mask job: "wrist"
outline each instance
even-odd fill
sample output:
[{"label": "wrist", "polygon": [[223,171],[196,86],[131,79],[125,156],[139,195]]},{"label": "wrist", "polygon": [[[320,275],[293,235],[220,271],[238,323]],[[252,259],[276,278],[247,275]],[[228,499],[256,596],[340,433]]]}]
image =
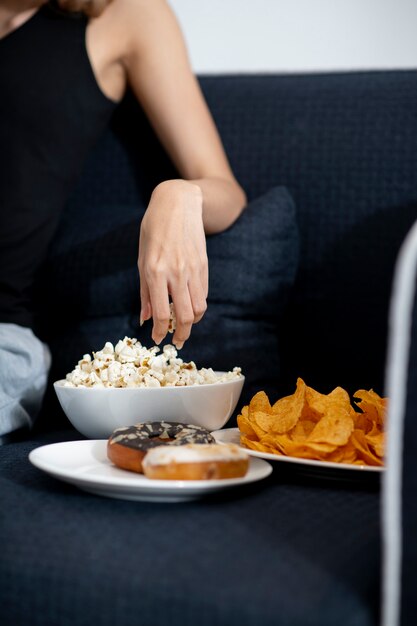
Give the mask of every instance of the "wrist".
[{"label": "wrist", "polygon": [[167,180],[160,183],[156,186],[152,194],[152,198],[166,197],[170,200],[189,198],[193,199],[202,205],[203,199],[203,194],[199,185],[193,182],[182,179],[174,179],[170,180]]}]

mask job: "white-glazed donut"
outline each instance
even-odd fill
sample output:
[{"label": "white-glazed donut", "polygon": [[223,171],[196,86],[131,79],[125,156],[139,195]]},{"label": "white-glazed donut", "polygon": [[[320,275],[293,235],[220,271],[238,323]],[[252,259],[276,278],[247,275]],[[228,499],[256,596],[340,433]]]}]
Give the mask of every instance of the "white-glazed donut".
[{"label": "white-glazed donut", "polygon": [[160,446],[148,451],[143,461],[143,470],[147,478],[167,480],[202,480],[236,478],[244,476],[248,470],[249,458],[247,454],[236,445],[206,444],[189,444],[177,447]]}]

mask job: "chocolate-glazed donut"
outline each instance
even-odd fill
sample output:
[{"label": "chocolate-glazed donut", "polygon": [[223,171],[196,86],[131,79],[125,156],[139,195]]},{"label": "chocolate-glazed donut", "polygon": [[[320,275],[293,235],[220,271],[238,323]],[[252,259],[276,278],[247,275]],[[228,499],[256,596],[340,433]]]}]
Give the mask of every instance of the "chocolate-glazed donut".
[{"label": "chocolate-glazed donut", "polygon": [[108,458],[118,467],[139,473],[143,473],[142,464],[143,459],[149,449],[166,444],[175,446],[189,444],[200,444],[215,443],[215,440],[207,429],[195,425],[162,421],[160,422],[150,422],[137,424],[133,426],[119,428],[114,431],[108,440],[107,449]]}]

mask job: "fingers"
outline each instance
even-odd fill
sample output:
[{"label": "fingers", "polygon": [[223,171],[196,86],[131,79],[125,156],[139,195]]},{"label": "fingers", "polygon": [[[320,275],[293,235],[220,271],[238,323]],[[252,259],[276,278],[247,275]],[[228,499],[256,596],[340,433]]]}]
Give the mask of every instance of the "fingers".
[{"label": "fingers", "polygon": [[146,321],[152,317],[152,311],[149,290],[147,284],[145,280],[140,280],[140,297],[141,301],[140,322],[140,327]]},{"label": "fingers", "polygon": [[174,345],[179,349],[183,348],[184,343],[190,336],[192,326],[195,317],[188,287],[186,281],[170,289],[175,311],[176,321],[176,327],[173,338]]},{"label": "fingers", "polygon": [[209,288],[209,269],[207,256],[205,256],[200,273],[200,279],[203,290],[204,295],[204,299],[207,300]]},{"label": "fingers", "polygon": [[202,263],[188,269],[188,272],[176,272],[175,278],[169,280],[169,272],[161,265],[149,264],[148,268],[144,267],[139,263],[141,291],[141,309],[140,320],[141,324],[152,317],[153,321],[152,338],[156,344],[160,343],[168,334],[170,316],[169,295],[172,298],[176,320],[176,329],[172,340],[177,349],[181,349],[190,335],[193,324],[201,320],[207,308],[208,276],[208,263]]},{"label": "fingers", "polygon": [[207,292],[204,285],[199,281],[194,281],[189,283],[188,287],[190,299],[194,317],[193,323],[197,323],[201,320],[205,313],[207,308],[206,295]]},{"label": "fingers", "polygon": [[153,321],[152,338],[157,345],[164,339],[168,332],[169,320],[170,316],[168,290],[166,278],[162,275],[157,278],[152,280],[148,284]]},{"label": "fingers", "polygon": [[[191,333],[192,325],[201,320],[207,308],[206,298],[202,285],[193,283],[189,285],[185,283],[170,290],[176,317],[176,329],[173,338],[173,343],[180,350]],[[160,286],[155,284],[149,289],[141,291],[141,300],[142,304],[141,315],[141,323],[153,316],[153,325],[152,338],[157,345],[165,338],[168,332],[170,316],[168,286],[161,281]],[[143,295],[146,290],[150,300],[146,300],[147,296]]]}]

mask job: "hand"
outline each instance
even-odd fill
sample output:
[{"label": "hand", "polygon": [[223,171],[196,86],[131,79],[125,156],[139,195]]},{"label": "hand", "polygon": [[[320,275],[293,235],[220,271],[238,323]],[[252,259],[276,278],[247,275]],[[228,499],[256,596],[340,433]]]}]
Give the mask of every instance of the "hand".
[{"label": "hand", "polygon": [[168,333],[169,313],[169,295],[173,302],[177,323],[173,341],[177,348],[181,348],[190,335],[192,324],[198,322],[203,316],[207,307],[206,301],[208,293],[208,264],[203,219],[203,199],[200,187],[196,184],[181,180],[173,180],[162,183],[155,188],[141,225],[140,233],[138,266],[140,275],[141,295],[141,323],[153,317],[153,327],[152,338],[158,345]]}]

